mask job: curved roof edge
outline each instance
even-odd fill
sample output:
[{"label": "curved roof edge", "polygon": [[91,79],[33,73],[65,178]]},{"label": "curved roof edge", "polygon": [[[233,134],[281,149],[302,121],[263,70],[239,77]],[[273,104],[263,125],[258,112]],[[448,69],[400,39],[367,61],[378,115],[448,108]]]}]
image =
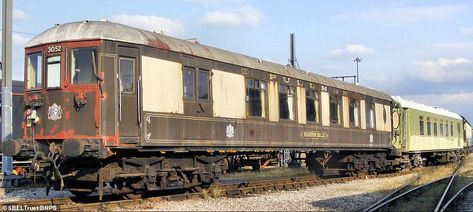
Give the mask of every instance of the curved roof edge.
[{"label": "curved roof edge", "polygon": [[409,108],[417,110],[431,113],[457,119],[461,120],[463,119],[459,114],[451,112],[445,109],[426,105],[412,101],[404,99],[399,96],[392,96],[393,99],[401,104],[401,107],[405,108]]},{"label": "curved roof edge", "polygon": [[107,21],[84,21],[82,22],[73,22],[55,26],[43,32],[36,36],[26,44],[27,48],[45,44],[63,41],[73,41],[99,39],[117,41],[149,46],[192,55],[209,59],[237,65],[254,69],[266,71],[272,73],[317,83],[328,86],[363,94],[390,101],[392,100],[390,96],[380,91],[356,85],[327,77],[310,72],[271,62],[213,47],[172,37],[168,36],[162,34]]}]

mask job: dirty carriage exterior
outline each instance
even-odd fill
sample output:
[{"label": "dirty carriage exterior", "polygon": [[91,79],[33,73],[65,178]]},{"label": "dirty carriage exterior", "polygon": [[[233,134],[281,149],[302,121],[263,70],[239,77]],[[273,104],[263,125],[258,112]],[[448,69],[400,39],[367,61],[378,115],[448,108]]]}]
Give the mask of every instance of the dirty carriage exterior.
[{"label": "dirty carriage exterior", "polygon": [[[2,145],[5,152],[16,157],[34,158],[33,168],[55,182],[55,188],[66,188],[78,194],[91,193],[97,186],[101,195],[105,191],[120,193],[139,193],[144,191],[180,188],[194,188],[213,181],[243,158],[247,160],[256,154],[259,161],[277,157],[280,151],[287,150],[307,153],[305,159],[310,170],[320,173],[331,167],[349,172],[364,171],[381,171],[394,168],[408,162],[399,159],[399,153],[391,146],[392,120],[392,100],[390,96],[375,90],[347,83],[282,65],[208,46],[106,21],[87,21],[58,25],[38,35],[27,44],[25,72],[25,111],[27,117],[23,125],[24,139],[6,142]],[[104,188],[105,183],[112,185]]]}]

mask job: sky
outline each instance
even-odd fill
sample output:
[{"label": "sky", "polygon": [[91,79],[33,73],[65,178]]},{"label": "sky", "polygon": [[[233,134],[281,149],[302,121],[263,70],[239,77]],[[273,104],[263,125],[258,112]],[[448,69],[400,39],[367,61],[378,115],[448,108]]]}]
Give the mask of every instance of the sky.
[{"label": "sky", "polygon": [[57,24],[86,20],[107,20],[137,27],[152,31],[161,31],[168,35],[184,39],[197,38],[200,43],[287,65],[289,56],[289,34],[295,32],[296,42],[296,55],[299,68],[329,77],[356,74],[356,65],[352,60],[357,57],[363,58],[359,64],[361,85],[380,90],[390,94],[429,105],[441,107],[465,116],[473,123],[473,1],[438,0],[424,1],[383,1],[379,0],[325,1],[304,0],[292,1],[257,0],[177,0],[173,1],[147,0],[83,0],[79,1],[63,0],[13,0],[13,79],[23,80],[24,45],[37,34]]}]

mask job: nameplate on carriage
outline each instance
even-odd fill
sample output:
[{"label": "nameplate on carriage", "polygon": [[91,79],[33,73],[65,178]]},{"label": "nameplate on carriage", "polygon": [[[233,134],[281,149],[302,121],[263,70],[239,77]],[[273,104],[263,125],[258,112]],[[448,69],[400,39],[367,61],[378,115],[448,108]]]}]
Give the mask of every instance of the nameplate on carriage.
[{"label": "nameplate on carriage", "polygon": [[329,136],[328,135],[326,132],[316,131],[306,131],[302,132],[302,137],[306,138],[310,138],[325,139]]}]

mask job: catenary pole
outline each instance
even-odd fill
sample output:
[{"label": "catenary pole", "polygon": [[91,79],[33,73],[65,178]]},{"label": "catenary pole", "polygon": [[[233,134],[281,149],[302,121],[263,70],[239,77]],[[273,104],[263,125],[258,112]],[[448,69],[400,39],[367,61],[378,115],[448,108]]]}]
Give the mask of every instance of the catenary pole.
[{"label": "catenary pole", "polygon": [[[12,0],[3,0],[2,5],[2,106],[1,104],[2,116],[1,126],[2,134],[2,142],[12,138]],[[13,167],[12,162],[12,157],[2,156],[2,175],[10,175]]]}]

